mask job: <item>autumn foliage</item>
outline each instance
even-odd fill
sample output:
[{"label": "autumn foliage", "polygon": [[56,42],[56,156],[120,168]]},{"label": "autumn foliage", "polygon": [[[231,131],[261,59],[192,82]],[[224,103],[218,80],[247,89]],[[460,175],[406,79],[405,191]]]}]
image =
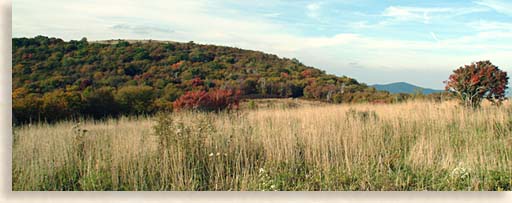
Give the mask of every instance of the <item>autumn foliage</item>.
[{"label": "autumn foliage", "polygon": [[446,84],[446,90],[452,92],[458,96],[463,104],[463,105],[474,108],[478,107],[483,99],[487,99],[496,104],[500,104],[505,98],[505,91],[507,88],[508,80],[507,73],[501,70],[489,61],[480,61],[454,70],[452,75],[450,75],[449,80],[445,82]]},{"label": "autumn foliage", "polygon": [[[214,89],[236,89],[241,91],[240,98],[302,98],[337,103],[347,103],[368,102],[377,99],[393,100],[394,95],[378,91],[349,77],[331,75],[313,67],[307,66],[295,59],[282,58],[261,52],[221,46],[171,42],[110,40],[89,43],[86,39],[65,41],[61,39],[38,36],[34,38],[12,38],[12,65],[13,113],[16,123],[25,123],[31,121],[46,121],[50,122],[74,118],[85,117],[101,118],[128,115],[151,114],[162,111],[169,111],[173,109],[173,103],[179,98],[188,99],[201,97],[192,93],[184,97],[184,93],[205,91],[207,95],[217,98],[206,100],[217,104],[207,104],[205,108],[224,108],[226,102],[231,104],[235,92],[228,93]],[[182,100],[177,102],[179,107],[188,105]]]},{"label": "autumn foliage", "polygon": [[178,111],[186,109],[192,110],[209,111],[219,111],[227,109],[237,109],[239,104],[239,98],[240,92],[238,91],[214,89],[216,90],[204,91],[191,91],[187,92],[175,101],[173,104],[174,109]]}]

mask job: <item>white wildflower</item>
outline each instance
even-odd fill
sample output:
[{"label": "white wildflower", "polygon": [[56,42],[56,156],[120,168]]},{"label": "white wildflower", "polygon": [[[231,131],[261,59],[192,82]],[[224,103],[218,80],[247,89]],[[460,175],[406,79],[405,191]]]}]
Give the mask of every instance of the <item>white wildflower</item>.
[{"label": "white wildflower", "polygon": [[453,169],[452,173],[451,174],[452,178],[465,179],[469,177],[470,175],[470,170],[462,166],[462,164],[459,164],[459,166]]},{"label": "white wildflower", "polygon": [[265,171],[265,169],[261,168],[259,169],[259,173],[264,173]]},{"label": "white wildflower", "polygon": [[210,152],[209,157],[211,157],[215,154],[211,153]]}]

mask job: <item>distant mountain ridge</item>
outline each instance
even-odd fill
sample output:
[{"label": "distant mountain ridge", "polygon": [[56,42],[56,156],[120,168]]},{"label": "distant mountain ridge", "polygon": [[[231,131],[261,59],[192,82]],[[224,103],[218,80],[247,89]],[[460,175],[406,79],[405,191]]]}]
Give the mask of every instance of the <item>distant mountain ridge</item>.
[{"label": "distant mountain ridge", "polygon": [[395,82],[397,83],[384,84],[380,84],[370,85],[378,90],[380,90],[387,91],[391,93],[414,93],[419,89],[421,90],[423,94],[430,94],[435,93],[442,92],[445,90],[440,90],[425,88],[414,85],[404,82]]}]

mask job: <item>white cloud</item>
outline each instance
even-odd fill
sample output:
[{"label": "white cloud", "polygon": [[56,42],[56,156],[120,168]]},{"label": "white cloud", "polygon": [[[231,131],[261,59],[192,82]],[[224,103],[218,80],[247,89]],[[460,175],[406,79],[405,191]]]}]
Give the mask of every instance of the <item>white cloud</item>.
[{"label": "white cloud", "polygon": [[475,3],[491,8],[497,11],[498,12],[508,15],[512,15],[512,4],[509,0],[508,2],[501,0],[478,0],[480,1],[476,1]]},{"label": "white cloud", "polygon": [[320,11],[322,3],[318,2],[314,2],[309,4],[306,6],[307,11],[307,15],[312,18],[318,18],[320,14]]},{"label": "white cloud", "polygon": [[437,36],[434,32],[430,32],[430,34],[432,37],[436,42],[440,42],[440,41]]},{"label": "white cloud", "polygon": [[[383,28],[395,25],[401,25],[406,22],[417,22],[425,24],[436,24],[448,22],[452,22],[455,17],[482,12],[489,11],[490,9],[486,7],[475,6],[471,7],[416,7],[394,6],[389,6],[376,17],[382,17],[377,22],[373,23],[366,21],[368,20],[355,21],[347,23],[346,27],[356,30],[365,29],[370,29]],[[358,15],[369,18],[373,18],[377,16],[363,13],[358,13]]]},{"label": "white cloud", "polygon": [[121,31],[130,32],[138,34],[144,34],[146,35],[154,33],[170,33],[174,32],[172,29],[164,27],[153,26],[149,25],[136,25],[122,24],[118,24],[111,27],[111,28],[117,31]]},{"label": "white cloud", "polygon": [[369,28],[373,27],[367,22],[369,21],[358,21],[354,22],[350,22],[348,23],[348,27],[355,29],[360,29]]},{"label": "white cloud", "polygon": [[267,13],[263,14],[263,16],[271,18],[273,18],[281,16],[281,13],[273,12],[275,13]]},{"label": "white cloud", "polygon": [[[484,8],[472,7],[447,8],[437,7],[414,7],[392,6],[388,6],[381,15],[390,18],[395,22],[415,21],[422,22],[425,24],[430,24],[433,19],[442,20],[446,20],[458,16],[481,12],[488,10]],[[386,20],[387,24],[393,23]]]},{"label": "white cloud", "polygon": [[382,14],[382,16],[389,17],[393,18],[400,21],[421,21],[425,23],[426,24],[430,23],[431,18],[429,15],[433,13],[444,13],[451,12],[452,10],[448,8],[432,8],[412,7],[411,7],[389,6],[391,7],[386,8]]},{"label": "white cloud", "polygon": [[338,34],[332,37],[320,37],[310,38],[300,39],[301,41],[304,40],[305,44],[304,42],[306,48],[311,47],[321,47],[338,46],[351,43],[359,40],[362,38],[358,35],[354,34]]},{"label": "white cloud", "polygon": [[480,21],[475,21],[467,23],[467,26],[475,30],[482,31],[505,31],[512,32],[512,23],[508,22],[490,21],[482,20],[478,20]]}]

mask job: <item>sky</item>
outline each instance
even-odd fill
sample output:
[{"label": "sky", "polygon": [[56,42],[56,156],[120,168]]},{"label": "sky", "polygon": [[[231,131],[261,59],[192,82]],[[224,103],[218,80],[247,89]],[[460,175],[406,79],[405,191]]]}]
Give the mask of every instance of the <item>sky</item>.
[{"label": "sky", "polygon": [[512,73],[512,0],[432,0],[428,1],[398,0],[316,0],[312,1],[298,0],[267,0],[253,1],[231,0],[139,0],[126,1],[116,0],[17,0],[13,1],[12,26],[12,37],[33,37],[39,35],[61,38],[65,40],[78,40],[85,36],[88,40],[125,39],[149,39],[221,45],[261,51],[288,58],[297,58],[306,65],[313,66],[339,76],[346,75],[368,84],[384,84],[394,82],[407,82],[427,88],[444,89],[444,82],[453,70],[465,64],[481,60],[489,60],[503,70]]}]

